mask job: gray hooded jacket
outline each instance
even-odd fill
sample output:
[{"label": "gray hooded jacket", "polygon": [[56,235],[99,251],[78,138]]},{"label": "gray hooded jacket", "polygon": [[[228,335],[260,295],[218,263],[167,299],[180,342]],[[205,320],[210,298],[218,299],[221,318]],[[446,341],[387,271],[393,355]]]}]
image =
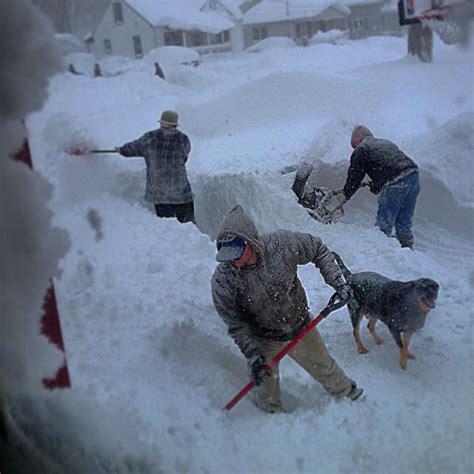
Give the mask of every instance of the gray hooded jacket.
[{"label": "gray hooded jacket", "polygon": [[244,239],[256,249],[259,255],[259,260],[255,266],[238,268],[231,263],[222,263],[217,266],[212,279],[212,294],[215,308],[228,327],[228,332],[245,356],[249,358],[260,355],[256,340],[256,336],[274,340],[285,341],[293,339],[296,335],[310,320],[305,291],[297,275],[297,266],[312,262],[320,271],[326,283],[337,289],[346,282],[332,254],[319,238],[312,235],[284,230],[260,236],[253,222],[240,206],[235,206],[220,226],[217,238],[228,233],[234,234]]}]

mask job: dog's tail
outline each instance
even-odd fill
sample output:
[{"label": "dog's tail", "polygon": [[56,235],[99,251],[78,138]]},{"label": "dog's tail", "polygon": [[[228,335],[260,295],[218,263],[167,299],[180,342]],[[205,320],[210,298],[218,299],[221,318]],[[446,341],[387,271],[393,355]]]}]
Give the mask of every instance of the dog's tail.
[{"label": "dog's tail", "polygon": [[343,274],[345,279],[346,279],[352,274],[348,268],[347,268],[339,255],[335,252],[331,252],[335,258],[335,259]]}]

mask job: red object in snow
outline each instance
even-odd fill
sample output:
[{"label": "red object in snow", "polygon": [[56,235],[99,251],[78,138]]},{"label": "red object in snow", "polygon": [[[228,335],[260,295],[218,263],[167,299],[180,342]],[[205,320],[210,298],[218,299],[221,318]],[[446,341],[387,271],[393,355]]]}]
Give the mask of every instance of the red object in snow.
[{"label": "red object in snow", "polygon": [[[56,347],[64,353],[65,351],[62,335],[53,282],[51,280],[51,285],[45,295],[42,308],[43,310],[43,314],[41,318],[41,333],[47,337]],[[55,388],[62,388],[71,387],[70,379],[66,361],[66,357],[64,357],[64,362],[62,367],[60,367],[53,378],[43,378],[42,382],[45,387],[51,390]]]},{"label": "red object in snow", "polygon": [[[64,361],[63,366],[58,369],[53,378],[43,378],[42,381],[44,387],[51,390],[57,388],[66,388],[71,387],[71,384],[67,364],[58,311],[53,282],[51,280],[51,284],[45,295],[42,308],[43,312],[41,319],[41,333],[47,337],[56,347],[64,353]],[[24,163],[33,169],[30,150],[27,139],[25,139],[22,147],[13,157],[13,159]]]}]

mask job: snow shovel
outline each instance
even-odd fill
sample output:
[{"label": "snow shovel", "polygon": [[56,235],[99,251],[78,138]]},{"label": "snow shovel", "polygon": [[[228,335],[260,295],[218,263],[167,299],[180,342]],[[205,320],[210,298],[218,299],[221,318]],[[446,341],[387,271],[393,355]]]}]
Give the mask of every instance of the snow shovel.
[{"label": "snow shovel", "polygon": [[99,154],[118,153],[118,150],[114,149],[90,149],[83,147],[84,148],[79,147],[75,147],[65,151],[71,155],[78,156],[82,156],[90,154]]},{"label": "snow shovel", "polygon": [[[327,305],[313,321],[300,331],[300,333],[287,345],[267,364],[267,369],[271,370],[304,338],[308,332],[312,330],[316,326],[332,312],[344,306],[348,301],[341,299],[338,293],[334,293],[330,299]],[[255,386],[255,382],[251,379],[244,388],[231,400],[225,405],[224,410],[229,411]]]}]

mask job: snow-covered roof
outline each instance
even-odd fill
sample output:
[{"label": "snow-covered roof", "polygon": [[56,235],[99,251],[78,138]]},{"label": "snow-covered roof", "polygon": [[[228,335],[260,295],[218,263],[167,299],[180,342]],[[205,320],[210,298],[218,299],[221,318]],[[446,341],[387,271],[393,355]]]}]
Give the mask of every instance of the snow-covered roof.
[{"label": "snow-covered roof", "polygon": [[242,19],[243,17],[243,13],[240,9],[239,7],[246,1],[244,0],[219,0],[219,1],[231,14],[235,19]]},{"label": "snow-covered roof", "polygon": [[234,27],[234,23],[224,16],[212,11],[199,11],[205,0],[126,0],[129,6],[135,10],[151,24],[154,26],[167,26],[174,29],[193,30],[198,30],[215,34]]},{"label": "snow-covered roof", "polygon": [[389,13],[398,12],[397,0],[393,0],[389,3],[388,3],[382,7],[381,11],[383,12],[381,13]]},{"label": "snow-covered roof", "polygon": [[244,18],[244,24],[272,23],[273,22],[311,18],[320,14],[329,8],[332,8],[346,15],[350,14],[350,10],[344,2],[337,2],[314,0],[278,0],[264,0],[256,5],[247,12]]}]

